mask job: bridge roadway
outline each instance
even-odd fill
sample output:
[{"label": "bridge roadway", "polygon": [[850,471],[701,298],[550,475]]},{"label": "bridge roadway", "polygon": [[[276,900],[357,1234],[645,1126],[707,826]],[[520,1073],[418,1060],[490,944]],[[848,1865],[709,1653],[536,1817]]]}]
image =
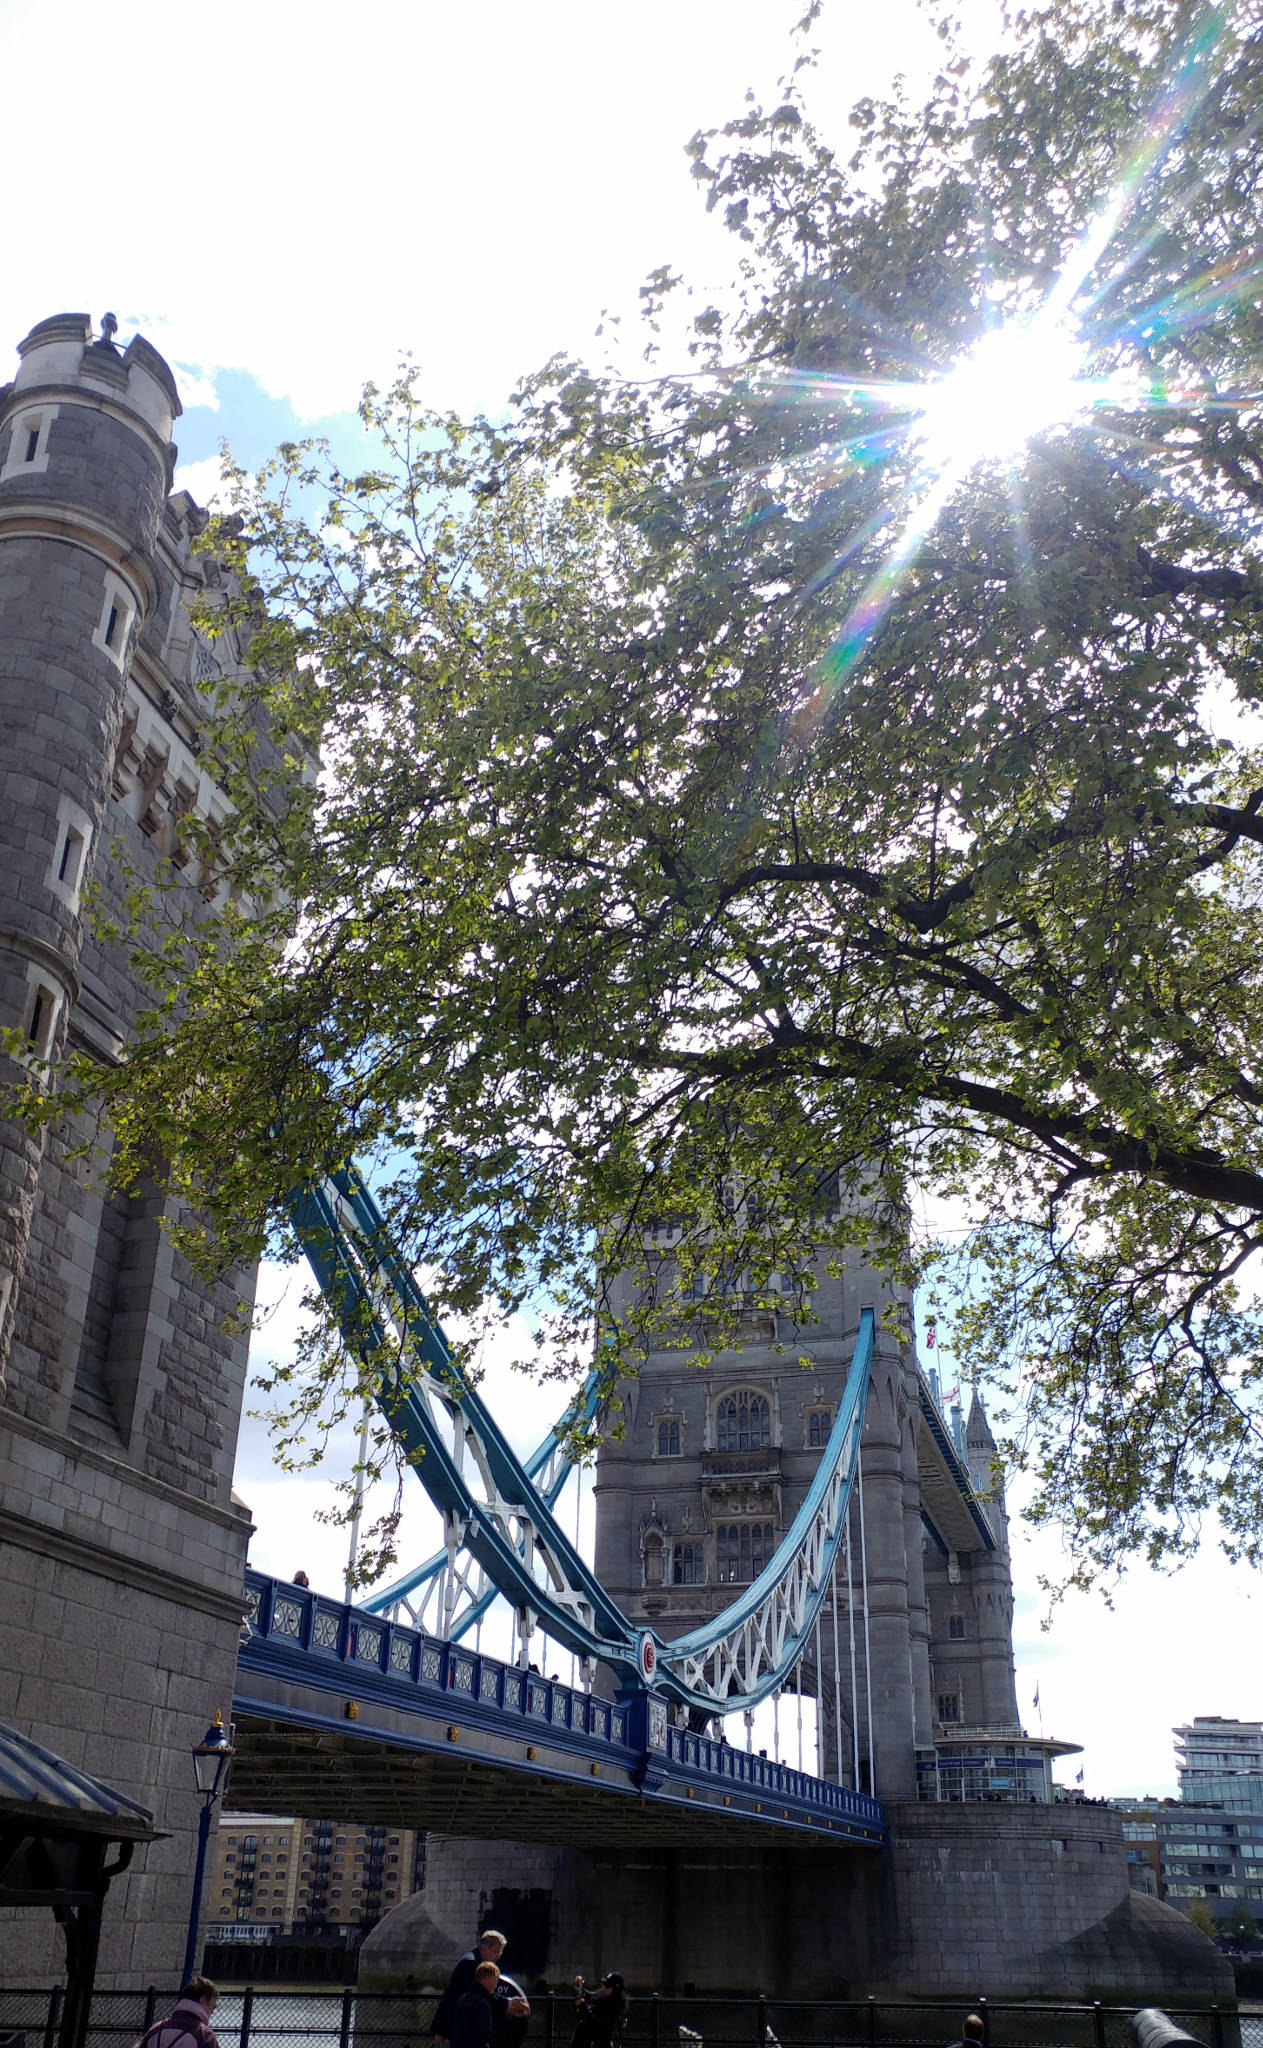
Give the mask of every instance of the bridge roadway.
[{"label": "bridge roadway", "polygon": [[315,1813],[416,1827],[453,1835],[586,1845],[602,1837],[622,1844],[772,1846],[791,1837],[822,1845],[881,1847],[888,1839],[880,1801],[669,1724],[665,1702],[649,1693],[609,1700],[402,1626],[304,1588],[248,1571],[246,1612],[233,1707],[237,1752],[232,1779],[233,1805],[253,1812]]}]

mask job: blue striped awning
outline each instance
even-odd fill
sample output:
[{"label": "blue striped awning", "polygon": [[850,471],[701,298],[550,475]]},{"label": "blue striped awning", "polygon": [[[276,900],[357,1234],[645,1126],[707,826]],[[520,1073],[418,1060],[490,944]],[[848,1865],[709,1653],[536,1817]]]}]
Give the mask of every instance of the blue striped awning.
[{"label": "blue striped awning", "polygon": [[105,1835],[113,1839],[147,1839],[156,1833],[151,1811],[72,1765],[0,1721],[0,1819],[16,1818],[31,1821],[45,1828]]}]

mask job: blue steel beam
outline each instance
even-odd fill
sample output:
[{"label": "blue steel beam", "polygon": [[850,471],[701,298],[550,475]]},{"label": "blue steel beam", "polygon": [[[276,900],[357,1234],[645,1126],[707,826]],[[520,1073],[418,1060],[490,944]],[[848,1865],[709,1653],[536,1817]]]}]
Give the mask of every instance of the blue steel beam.
[{"label": "blue steel beam", "polygon": [[[374,1373],[398,1346],[377,1397],[384,1415],[433,1501],[459,1523],[462,1543],[513,1606],[537,1616],[555,1640],[584,1656],[597,1657],[633,1683],[638,1673],[637,1631],[602,1587],[544,1504],[485,1405],[457,1371],[445,1338],[393,1243],[366,1186],[358,1175],[341,1170],[324,1183],[293,1196],[290,1211],[314,1272],[354,1353]],[[467,1449],[480,1466],[492,1505],[471,1493],[456,1458]],[[552,1591],[532,1574],[532,1552],[542,1552]],[[445,1408],[455,1447],[449,1449],[437,1409]],[[507,1533],[516,1519],[524,1527],[522,1540]]]},{"label": "blue steel beam", "polygon": [[[918,1368],[917,1377],[918,1403],[923,1425],[928,1431],[960,1502],[972,1525],[977,1541],[975,1547],[995,1551],[998,1547],[996,1535],[974,1490],[971,1472],[961,1456],[943,1418],[928,1382]],[[945,1552],[954,1546],[949,1544],[934,1525],[935,1539]]]},{"label": "blue steel beam", "polygon": [[[603,1374],[594,1368],[574,1399],[522,1467],[547,1509],[554,1509],[575,1467],[564,1454],[564,1440],[572,1429],[585,1429],[596,1419],[603,1397]],[[385,1587],[366,1592],[362,1604],[367,1612],[386,1615],[434,1586],[448,1570],[449,1558],[445,1548]],[[483,1594],[471,1599],[454,1620],[449,1640],[460,1641],[483,1619],[500,1594],[493,1582]]]}]

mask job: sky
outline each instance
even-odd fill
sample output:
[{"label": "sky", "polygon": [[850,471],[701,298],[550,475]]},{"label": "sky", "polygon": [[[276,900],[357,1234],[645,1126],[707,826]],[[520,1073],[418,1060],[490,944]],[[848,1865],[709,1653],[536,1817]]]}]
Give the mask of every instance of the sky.
[{"label": "sky", "polygon": [[[805,0],[422,0],[363,0],[354,8],[288,0],[225,0],[213,11],[134,0],[120,19],[82,1],[0,0],[0,76],[28,84],[5,95],[10,258],[0,269],[0,346],[56,311],[116,312],[123,342],[139,327],[174,363],[184,395],[178,480],[204,500],[213,487],[221,438],[249,465],[285,438],[321,432],[347,461],[361,439],[353,408],[363,383],[413,359],[430,404],[497,412],[517,380],[559,350],[594,353],[593,333],[606,308],[632,319],[640,281],[662,263],[683,271],[702,293],[730,275],[733,246],[703,207],[683,150],[691,134],[739,114],[747,88],[772,105]],[[1086,1789],[1093,1794],[1175,1790],[1170,1728],[1197,1713],[1263,1715],[1263,1647],[1257,1574],[1227,1565],[1210,1542],[1197,1562],[1171,1577],[1136,1569],[1115,1592],[1072,1596],[1051,1617],[1036,1580],[1058,1570],[1056,1539],[1017,1526],[1014,1537],[1019,1702],[1027,1726],[1083,1743]],[[829,136],[844,136],[848,107],[903,72],[914,95],[940,50],[928,18],[909,0],[827,0],[808,108]],[[314,1519],[328,1487],[274,1470],[261,1423],[245,1421],[237,1481],[257,1520],[253,1562],[333,1588],[340,1578],[346,1538]],[[491,1355],[486,1385],[498,1415],[522,1449],[540,1437],[540,1396]],[[265,1270],[260,1357],[293,1342],[297,1289]],[[980,46],[997,34],[998,7],[967,0],[955,10]],[[433,1520],[423,1502],[408,1517],[409,1557],[432,1548]]]}]

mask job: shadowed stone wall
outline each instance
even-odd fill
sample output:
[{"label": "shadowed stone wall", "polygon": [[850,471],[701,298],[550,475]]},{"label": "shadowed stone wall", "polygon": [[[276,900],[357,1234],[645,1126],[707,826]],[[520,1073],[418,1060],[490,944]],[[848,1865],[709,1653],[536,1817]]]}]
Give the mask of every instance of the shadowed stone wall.
[{"label": "shadowed stone wall", "polygon": [[486,1922],[490,1887],[551,1880],[553,1937],[545,1972],[553,1984],[618,1968],[637,1992],[860,1998],[993,1998],[1181,2004],[1233,1999],[1232,1971],[1215,1947],[1170,1907],[1130,1892],[1119,1817],[1106,1808],[904,1804],[890,1806],[891,1845],[888,1851],[772,1847],[734,1852],[628,1849],[596,1844],[589,1853],[445,1840],[437,1863],[443,1878],[384,1918],[361,1951],[361,1981],[387,1986],[434,1981],[446,1952],[453,1960]]}]

